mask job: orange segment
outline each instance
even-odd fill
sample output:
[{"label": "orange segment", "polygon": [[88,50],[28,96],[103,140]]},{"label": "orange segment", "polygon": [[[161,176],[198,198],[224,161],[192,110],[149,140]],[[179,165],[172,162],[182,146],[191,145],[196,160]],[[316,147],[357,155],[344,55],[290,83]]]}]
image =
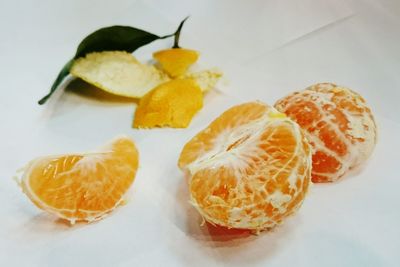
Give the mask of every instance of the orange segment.
[{"label": "orange segment", "polygon": [[285,113],[298,123],[303,129],[313,148],[313,163],[312,180],[315,182],[330,182],[335,181],[347,173],[349,169],[353,168],[365,161],[371,154],[376,142],[376,127],[374,119],[370,110],[365,101],[360,95],[349,89],[329,83],[322,83],[311,86],[300,92],[296,92],[281,99],[274,105],[278,110]]},{"label": "orange segment", "polygon": [[272,227],[280,223],[299,208],[302,203],[308,188],[311,170],[311,153],[309,146],[297,124],[273,108],[259,102],[251,102],[233,107],[225,112],[185,145],[181,153],[178,164],[181,169],[185,171],[190,178],[189,183],[192,204],[208,222],[230,228],[252,229],[257,231]]},{"label": "orange segment", "polygon": [[121,203],[123,196],[133,182],[138,166],[138,152],[132,140],[126,137],[122,137],[115,140],[107,146],[96,152],[81,154],[73,154],[57,156],[50,156],[36,159],[31,162],[26,169],[21,181],[21,185],[24,192],[38,207],[60,217],[69,220],[72,224],[76,221],[92,221],[100,219]]},{"label": "orange segment", "polygon": [[199,54],[197,51],[188,49],[178,48],[168,49],[159,51],[154,53],[153,56],[161,65],[163,69],[169,76],[173,77],[177,77],[185,74],[189,67],[193,64],[198,60]]}]

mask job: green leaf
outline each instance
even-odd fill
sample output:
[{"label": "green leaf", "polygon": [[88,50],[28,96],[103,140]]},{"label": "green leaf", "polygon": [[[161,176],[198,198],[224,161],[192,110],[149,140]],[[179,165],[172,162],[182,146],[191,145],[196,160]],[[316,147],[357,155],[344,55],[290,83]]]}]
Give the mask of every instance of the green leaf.
[{"label": "green leaf", "polygon": [[75,59],[84,56],[88,53],[94,52],[109,51],[125,51],[131,53],[137,49],[153,41],[161,38],[161,37],[151,33],[135,28],[127,26],[113,26],[100,29],[87,36],[79,45],[76,52]]},{"label": "green leaf", "polygon": [[62,82],[66,76],[68,76],[72,65],[74,60],[72,59],[67,62],[59,73],[51,88],[49,93],[37,102],[41,105],[44,104],[48,99],[54,92]]}]

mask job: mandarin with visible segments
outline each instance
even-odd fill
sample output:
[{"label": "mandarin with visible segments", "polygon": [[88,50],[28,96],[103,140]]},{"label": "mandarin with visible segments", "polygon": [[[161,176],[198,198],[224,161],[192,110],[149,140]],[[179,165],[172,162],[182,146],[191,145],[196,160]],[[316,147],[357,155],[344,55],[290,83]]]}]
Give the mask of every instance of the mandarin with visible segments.
[{"label": "mandarin with visible segments", "polygon": [[302,91],[291,94],[279,100],[275,105],[276,109],[284,113],[298,123],[303,130],[313,149],[313,154],[312,181],[317,183],[320,182],[332,182],[337,180],[347,173],[351,169],[363,163],[371,155],[376,143],[377,131],[375,121],[371,111],[362,97],[357,93],[347,88],[330,83],[319,83],[311,86]]},{"label": "mandarin with visible segments", "polygon": [[189,189],[192,204],[208,222],[230,228],[248,229],[258,231],[273,227],[298,210],[302,203],[309,187],[311,171],[311,150],[299,126],[288,117],[269,106],[260,102],[250,102],[230,108],[186,144],[181,153],[178,165],[189,176]]}]

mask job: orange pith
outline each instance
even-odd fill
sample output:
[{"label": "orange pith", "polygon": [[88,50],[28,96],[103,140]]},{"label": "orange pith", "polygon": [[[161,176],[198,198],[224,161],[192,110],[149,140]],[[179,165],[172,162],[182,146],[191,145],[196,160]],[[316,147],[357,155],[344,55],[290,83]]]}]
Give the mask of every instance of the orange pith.
[{"label": "orange pith", "polygon": [[132,140],[126,137],[122,137],[115,140],[110,144],[97,152],[82,154],[73,154],[57,156],[52,156],[35,159],[28,165],[22,178],[21,183],[24,193],[40,208],[51,213],[68,220],[72,223],[76,221],[92,221],[101,219],[121,203],[123,196],[132,183],[134,179],[138,165],[138,153]]},{"label": "orange pith", "polygon": [[259,230],[269,228],[281,223],[283,219],[295,212],[301,205],[307,191],[310,179],[311,163],[311,153],[309,146],[297,124],[273,108],[259,102],[251,102],[233,107],[225,112],[185,145],[181,153],[178,165],[190,176],[189,187],[191,198],[191,202],[208,222],[226,227]]},{"label": "orange pith", "polygon": [[305,132],[306,136],[313,148],[313,157],[312,182],[330,182],[335,181],[341,177],[350,169],[358,165],[366,160],[372,152],[376,141],[376,126],[371,111],[366,104],[365,100],[358,94],[346,88],[329,83],[322,83],[311,86],[300,92],[296,92],[279,100],[275,105],[276,108],[290,117],[299,124]]}]

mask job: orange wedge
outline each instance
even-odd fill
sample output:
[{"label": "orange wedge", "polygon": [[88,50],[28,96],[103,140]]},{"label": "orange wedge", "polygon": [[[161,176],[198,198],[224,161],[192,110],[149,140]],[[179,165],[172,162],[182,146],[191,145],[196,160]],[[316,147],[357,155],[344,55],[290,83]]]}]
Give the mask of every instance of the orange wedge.
[{"label": "orange wedge", "polygon": [[299,126],[283,114],[260,102],[250,102],[230,108],[186,144],[181,153],[178,164],[180,168],[186,172],[189,177],[189,187],[192,204],[208,222],[230,228],[250,229],[257,231],[273,227],[298,210],[304,199],[309,185],[311,173],[311,153],[310,148]]},{"label": "orange wedge", "polygon": [[27,166],[20,182],[23,191],[36,206],[61,218],[68,220],[72,225],[76,221],[85,221],[89,222],[101,219],[115,208],[121,204],[124,195],[134,180],[138,165],[138,152],[132,140],[126,137],[121,137],[113,140],[110,144],[95,152],[42,157],[31,161]]}]

